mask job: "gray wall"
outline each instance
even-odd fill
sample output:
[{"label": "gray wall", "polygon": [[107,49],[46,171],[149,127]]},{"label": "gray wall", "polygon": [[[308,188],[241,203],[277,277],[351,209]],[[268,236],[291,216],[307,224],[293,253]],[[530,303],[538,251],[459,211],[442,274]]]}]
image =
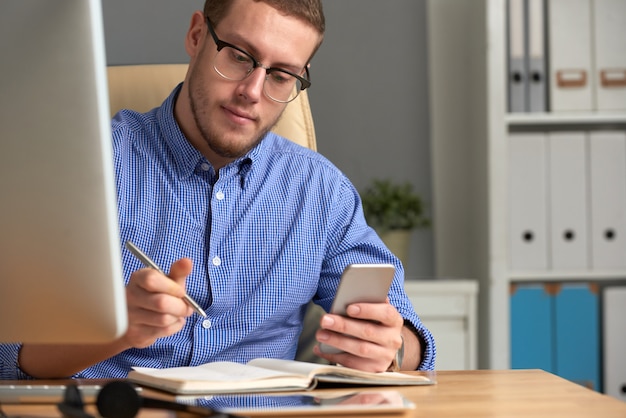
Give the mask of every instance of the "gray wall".
[{"label": "gray wall", "polygon": [[[428,205],[431,201],[431,180],[428,101],[426,0],[324,0],[327,28],[324,44],[312,61],[311,74],[313,85],[309,92],[318,140],[318,150],[345,172],[359,190],[363,189],[371,179],[387,177],[403,181],[409,179]],[[183,40],[193,11],[202,8],[204,0],[104,0],[103,7],[108,63],[112,65],[167,62],[187,62]],[[411,250],[411,259],[407,266],[407,276],[431,276],[434,270],[433,235],[430,230],[419,230],[414,235]]]},{"label": "gray wall", "polygon": [[108,65],[163,63],[188,63],[188,57],[184,48],[184,37],[188,29],[192,13],[203,8],[204,0],[102,0],[103,14]]},{"label": "gray wall", "polygon": [[[311,74],[313,85],[309,92],[318,139],[318,149],[348,175],[358,189],[362,190],[372,178],[387,177],[403,181],[409,179],[428,205],[431,200],[431,189],[427,68],[426,9],[425,0],[324,0],[327,28],[324,44],[312,61]],[[410,260],[406,268],[408,276],[431,276],[434,270],[432,233],[429,229],[414,233]]]}]

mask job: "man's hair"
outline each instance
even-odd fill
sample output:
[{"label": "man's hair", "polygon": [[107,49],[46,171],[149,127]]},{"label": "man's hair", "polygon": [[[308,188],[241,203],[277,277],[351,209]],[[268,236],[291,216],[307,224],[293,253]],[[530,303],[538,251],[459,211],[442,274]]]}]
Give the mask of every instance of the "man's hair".
[{"label": "man's hair", "polygon": [[[286,16],[292,16],[301,20],[309,24],[319,32],[322,38],[325,31],[325,19],[322,6],[322,0],[253,0],[253,1],[266,3]],[[228,13],[232,4],[233,0],[205,0],[204,13],[209,19],[213,25],[217,26],[219,23]]]}]

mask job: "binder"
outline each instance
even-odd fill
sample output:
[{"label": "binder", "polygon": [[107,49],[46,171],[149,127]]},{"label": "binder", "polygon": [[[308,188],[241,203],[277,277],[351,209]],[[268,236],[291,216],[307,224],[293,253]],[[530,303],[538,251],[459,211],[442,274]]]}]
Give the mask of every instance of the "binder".
[{"label": "binder", "polygon": [[528,57],[528,111],[533,112],[543,112],[547,111],[546,76],[545,35],[545,24],[544,15],[545,5],[544,0],[528,0],[528,6],[527,21]]},{"label": "binder", "polygon": [[595,59],[594,91],[597,110],[626,110],[626,0],[594,0],[593,20]]},{"label": "binder", "polygon": [[587,226],[588,202],[586,185],[587,181],[586,132],[578,131],[548,132],[549,156],[549,204],[551,265],[554,270],[580,270],[587,269],[589,265],[588,256],[588,233]]},{"label": "binder", "polygon": [[603,328],[602,332],[603,362],[603,390],[606,394],[626,402],[626,393],[623,388],[626,382],[626,333],[624,330],[623,320],[626,315],[626,284],[619,286],[604,287],[602,294],[602,320]]},{"label": "binder", "polygon": [[[598,286],[590,283],[565,283],[554,297],[555,332],[556,340],[555,349],[556,374],[568,380],[573,381],[596,391],[600,391],[600,341],[599,316],[600,318]],[[580,337],[583,329],[584,338]]]},{"label": "binder", "polygon": [[511,289],[510,307],[511,311],[511,368],[518,369],[540,368],[595,390],[600,390],[600,315],[598,286],[588,283],[513,283]]},{"label": "binder", "polygon": [[530,270],[548,270],[548,246],[547,239],[548,235],[547,216],[547,169],[546,165],[547,141],[547,134],[540,133],[510,133],[508,142],[509,156],[509,197],[508,201],[509,213],[509,244],[511,269],[519,271]]},{"label": "binder", "polygon": [[593,131],[589,135],[590,187],[591,221],[590,231],[591,241],[591,266],[596,269],[621,269],[626,268],[626,131]]},{"label": "binder", "polygon": [[556,373],[556,367],[554,359],[554,341],[553,298],[542,284],[515,283],[511,285],[510,307],[511,369],[532,369],[539,368],[552,373]]},{"label": "binder", "polygon": [[550,76],[549,87],[551,110],[555,112],[564,111],[592,111],[592,90],[590,81],[592,68],[591,63],[591,0],[549,0],[548,6],[549,72]]},{"label": "binder", "polygon": [[528,84],[526,52],[525,29],[525,24],[526,4],[525,0],[508,0],[507,6],[508,22],[508,86],[509,112],[526,112],[528,105]]}]

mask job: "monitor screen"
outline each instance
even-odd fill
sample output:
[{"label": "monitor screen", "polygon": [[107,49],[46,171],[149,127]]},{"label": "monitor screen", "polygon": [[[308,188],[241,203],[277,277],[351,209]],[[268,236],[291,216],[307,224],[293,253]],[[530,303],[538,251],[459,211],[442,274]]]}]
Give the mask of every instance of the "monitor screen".
[{"label": "monitor screen", "polygon": [[0,6],[0,222],[0,342],[67,343],[84,343],[108,341],[120,336],[127,327],[126,307],[120,255],[121,251],[116,205],[101,4],[99,0],[3,0]]}]

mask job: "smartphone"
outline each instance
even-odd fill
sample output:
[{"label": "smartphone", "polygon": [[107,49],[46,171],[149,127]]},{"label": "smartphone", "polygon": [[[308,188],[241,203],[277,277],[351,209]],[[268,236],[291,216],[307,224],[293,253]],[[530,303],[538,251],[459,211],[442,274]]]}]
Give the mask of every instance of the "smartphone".
[{"label": "smartphone", "polygon": [[[363,302],[368,303],[380,303],[385,302],[395,273],[395,266],[391,264],[352,264],[347,266],[343,273],[331,308],[330,313],[346,316],[346,309],[350,304]],[[320,346],[321,351],[325,353],[341,353],[342,351],[334,347],[321,343]]]}]

